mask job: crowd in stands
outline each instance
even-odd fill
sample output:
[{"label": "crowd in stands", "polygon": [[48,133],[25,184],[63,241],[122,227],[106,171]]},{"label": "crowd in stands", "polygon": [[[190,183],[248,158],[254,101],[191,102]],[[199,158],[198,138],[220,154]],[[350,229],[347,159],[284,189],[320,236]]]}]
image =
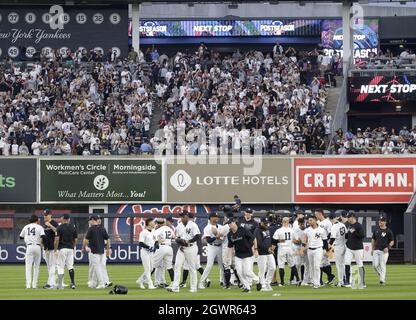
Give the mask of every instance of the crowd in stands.
[{"label": "crowd in stands", "polygon": [[416,62],[416,56],[415,52],[411,49],[401,46],[401,51],[399,55],[394,55],[390,49],[382,50],[378,50],[377,54],[373,52],[369,53],[369,59],[359,59],[359,61],[356,61],[355,68],[358,69],[397,69],[406,68],[413,64],[413,66]]},{"label": "crowd in stands", "polygon": [[389,130],[384,127],[378,127],[373,129],[368,127],[364,130],[358,128],[354,133],[350,129],[344,134],[341,129],[337,131],[336,135],[332,138],[332,142],[330,148],[331,153],[343,155],[352,154],[409,154],[416,153],[416,126],[412,129],[405,126],[398,130],[393,129]]},{"label": "crowd in stands", "polygon": [[[180,145],[180,154],[218,154],[220,145],[226,145],[227,150],[234,153],[251,153],[262,148],[263,153],[276,154],[290,154],[325,153],[330,131],[331,116],[325,113],[325,106],[327,95],[322,79],[317,77],[320,73],[320,57],[323,53],[318,48],[310,52],[298,52],[293,48],[284,48],[279,43],[274,47],[273,52],[264,54],[258,51],[241,52],[237,50],[231,55],[220,56],[218,52],[209,49],[202,43],[196,53],[179,52],[171,59],[161,60],[152,60],[154,70],[160,68],[153,80],[156,86],[163,110],[159,125],[163,133],[153,139],[153,149],[175,149],[172,132],[185,132],[187,142]],[[207,137],[206,141],[197,138],[201,136]],[[151,59],[148,54],[145,59]]]},{"label": "crowd in stands", "polygon": [[99,54],[91,53],[87,56],[89,64],[83,65],[77,59],[79,51],[64,59],[56,52],[49,56],[45,56],[38,62],[22,64],[15,63],[9,59],[4,60],[0,73],[0,155],[98,155],[139,153],[140,151],[149,152],[150,123],[153,107],[153,101],[150,93],[151,89],[143,77],[138,64],[128,61],[114,61],[102,59]]},{"label": "crowd in stands", "polygon": [[[36,62],[20,64],[6,58],[0,68],[0,155],[119,155],[147,153],[169,149],[176,153],[203,154],[220,152],[220,144],[238,152],[252,152],[256,148],[262,147],[263,153],[280,154],[291,154],[322,153],[326,150],[330,131],[331,117],[324,112],[327,95],[321,75],[322,50],[318,48],[309,52],[301,52],[276,44],[272,52],[264,54],[258,51],[242,53],[237,50],[231,55],[223,56],[202,44],[196,52],[179,52],[173,57],[158,53],[154,47],[143,54],[131,51],[125,60],[118,59],[113,51],[103,54],[86,50],[63,54],[53,51],[43,55]],[[155,108],[161,108],[162,114],[159,124],[159,132],[153,137],[150,133],[151,116]],[[210,145],[198,139],[203,133],[208,137],[215,135],[218,139]],[[147,75],[141,67],[144,62],[149,62],[151,70]],[[178,137],[178,132],[185,132],[185,138]]]}]

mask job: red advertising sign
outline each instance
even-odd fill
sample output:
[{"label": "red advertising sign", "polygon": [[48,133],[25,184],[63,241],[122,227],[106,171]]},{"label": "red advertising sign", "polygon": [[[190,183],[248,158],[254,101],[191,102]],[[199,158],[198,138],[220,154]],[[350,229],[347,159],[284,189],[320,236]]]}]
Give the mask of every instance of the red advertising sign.
[{"label": "red advertising sign", "polygon": [[295,182],[294,201],[300,203],[408,203],[415,189],[415,176],[416,158],[296,158],[294,162],[294,178]]}]

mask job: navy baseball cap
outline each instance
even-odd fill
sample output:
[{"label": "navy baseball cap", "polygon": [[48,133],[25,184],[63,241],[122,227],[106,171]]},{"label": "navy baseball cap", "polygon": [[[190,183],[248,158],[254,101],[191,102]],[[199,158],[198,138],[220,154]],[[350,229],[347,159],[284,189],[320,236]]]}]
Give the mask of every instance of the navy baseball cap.
[{"label": "navy baseball cap", "polygon": [[179,214],[182,218],[182,216],[186,216],[190,217],[190,213],[186,210],[184,210]]},{"label": "navy baseball cap", "polygon": [[261,220],[262,223],[269,223],[269,219],[266,217],[262,217]]},{"label": "navy baseball cap", "polygon": [[386,217],[384,216],[380,216],[379,221],[386,221]]},{"label": "navy baseball cap", "polygon": [[305,215],[304,211],[300,210],[295,210],[294,214],[297,215],[301,215],[299,214]]},{"label": "navy baseball cap", "polygon": [[343,218],[348,217],[348,212],[345,210],[341,210],[340,215],[341,213],[341,217],[345,217]]},{"label": "navy baseball cap", "polygon": [[48,208],[43,211],[44,216],[46,216],[52,214],[51,209]]},{"label": "navy baseball cap", "polygon": [[253,213],[253,210],[250,208],[248,208],[244,211],[248,213]]},{"label": "navy baseball cap", "polygon": [[70,215],[68,214],[64,214],[62,217],[63,219],[68,220],[70,217]]},{"label": "navy baseball cap", "polygon": [[100,218],[96,215],[91,215],[89,218],[90,222],[92,220],[96,221]]},{"label": "navy baseball cap", "polygon": [[217,213],[215,212],[213,212],[209,214],[209,218],[218,217],[219,217]]},{"label": "navy baseball cap", "polygon": [[331,220],[336,218],[337,217],[335,213],[331,212],[328,216],[329,220],[330,218]]},{"label": "navy baseball cap", "polygon": [[227,224],[232,224],[230,223],[235,222],[237,221],[233,218],[230,218],[227,222]]},{"label": "navy baseball cap", "polygon": [[349,212],[347,216],[348,218],[352,217],[356,217],[355,213],[353,212]]},{"label": "navy baseball cap", "polygon": [[173,222],[173,217],[167,217],[166,220],[167,221]]}]

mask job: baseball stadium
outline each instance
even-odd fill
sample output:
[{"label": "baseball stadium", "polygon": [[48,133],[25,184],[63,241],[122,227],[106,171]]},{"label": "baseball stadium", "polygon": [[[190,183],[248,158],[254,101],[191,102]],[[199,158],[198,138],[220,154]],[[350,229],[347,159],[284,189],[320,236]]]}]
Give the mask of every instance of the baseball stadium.
[{"label": "baseball stadium", "polygon": [[180,300],[184,301],[261,300],[416,300],[416,1],[375,0],[291,1],[46,0],[0,2],[0,300]]}]

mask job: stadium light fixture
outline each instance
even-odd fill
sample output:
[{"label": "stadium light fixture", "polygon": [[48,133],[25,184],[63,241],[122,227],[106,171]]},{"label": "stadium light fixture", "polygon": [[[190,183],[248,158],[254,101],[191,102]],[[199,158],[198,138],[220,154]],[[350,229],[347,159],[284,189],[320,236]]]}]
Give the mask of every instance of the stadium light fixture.
[{"label": "stadium light fixture", "polygon": [[402,108],[402,106],[401,105],[397,105],[395,108],[396,112],[401,112]]}]

